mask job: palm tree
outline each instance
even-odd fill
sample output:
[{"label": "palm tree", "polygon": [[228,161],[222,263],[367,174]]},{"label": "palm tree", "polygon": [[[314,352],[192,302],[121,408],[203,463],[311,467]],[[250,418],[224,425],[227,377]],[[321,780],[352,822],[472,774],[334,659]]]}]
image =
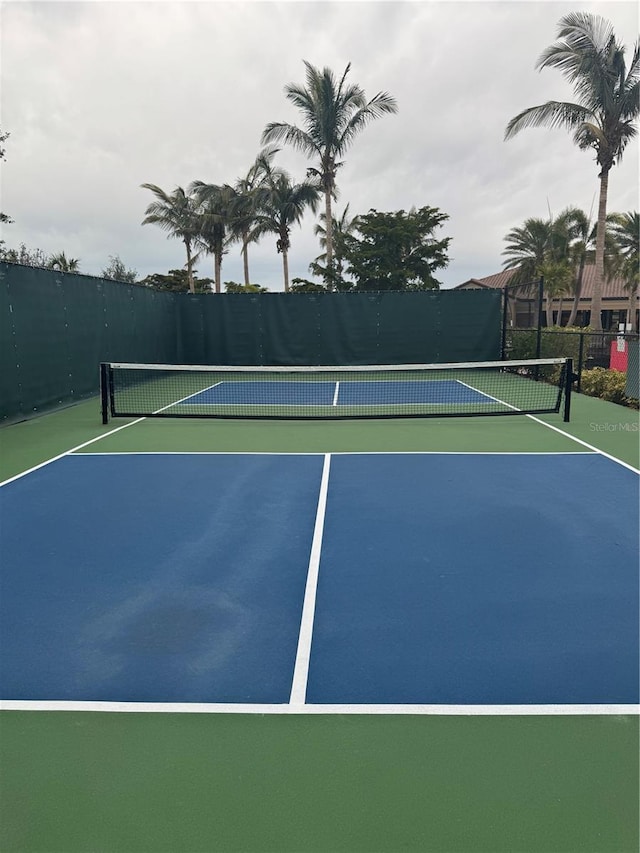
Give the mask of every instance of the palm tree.
[{"label": "palm tree", "polygon": [[321,71],[305,60],[306,74],[306,87],[291,83],[285,86],[286,97],[302,112],[303,128],[283,122],[272,122],[267,125],[262,135],[262,143],[282,141],[305,153],[309,158],[316,159],[317,165],[308,169],[307,177],[316,179],[325,197],[326,247],[326,264],[328,271],[333,269],[332,211],[331,202],[336,195],[336,170],[343,164],[340,160],[361,130],[371,121],[387,113],[397,113],[397,103],[387,92],[380,92],[368,101],[360,85],[347,85],[346,78],[351,66],[348,64],[339,82],[328,67]]},{"label": "palm tree", "polygon": [[638,292],[640,284],[640,217],[636,211],[622,214],[611,214],[611,229],[618,245],[618,253],[619,259],[617,272],[624,279],[626,287],[629,291],[629,306],[627,314],[627,322],[631,324],[632,331],[636,332],[638,327],[636,317]]},{"label": "palm tree", "polygon": [[580,149],[594,149],[599,167],[600,188],[596,237],[594,290],[591,307],[591,325],[597,330],[601,330],[602,289],[604,277],[604,242],[609,172],[615,163],[620,161],[627,143],[638,134],[634,122],[639,113],[640,43],[636,42],[630,66],[627,71],[624,57],[625,49],[616,39],[611,24],[604,18],[586,13],[570,13],[561,19],[558,26],[558,40],[544,51],[536,63],[537,68],[555,67],[559,69],[574,87],[577,103],[553,101],[526,109],[508,122],[504,139],[510,139],[524,128],[545,126],[565,128],[573,133],[573,139]]},{"label": "palm tree", "polygon": [[51,269],[57,269],[62,272],[79,273],[79,259],[67,258],[64,251],[62,252],[51,256],[48,263],[48,267]]},{"label": "palm tree", "polygon": [[[544,282],[547,327],[553,326],[553,300],[564,295],[569,287],[572,273],[572,268],[568,255],[568,242],[565,229],[559,220],[532,218],[526,220],[522,227],[513,229],[506,235],[507,247],[502,254],[506,256],[503,268],[516,270],[511,280],[511,284],[526,284],[542,277]],[[562,320],[559,312],[558,323]]]},{"label": "palm tree", "polygon": [[214,270],[215,292],[221,293],[221,266],[223,256],[226,252],[226,248],[234,194],[233,188],[226,184],[222,185],[208,184],[201,181],[194,181],[189,186],[189,191],[193,193],[198,205],[198,222],[197,243],[201,249],[214,257]]},{"label": "palm tree", "polygon": [[237,180],[230,193],[230,220],[229,225],[230,239],[240,241],[242,245],[241,252],[243,257],[244,281],[246,288],[250,285],[248,254],[248,246],[251,241],[250,237],[255,220],[256,204],[257,199],[256,190],[265,185],[269,176],[277,172],[272,165],[273,158],[279,149],[272,147],[266,147],[259,153],[251,167],[245,176]]},{"label": "palm tree", "polygon": [[511,284],[524,284],[533,280],[539,276],[539,267],[544,262],[545,256],[551,241],[551,227],[549,221],[536,218],[528,218],[521,227],[512,229],[504,238],[507,243],[506,248],[502,253],[506,258],[503,264],[504,269],[515,269],[516,271],[510,281]]},{"label": "palm tree", "polygon": [[573,269],[569,258],[556,256],[551,253],[539,267],[539,273],[543,280],[544,286],[546,321],[547,328],[551,328],[554,324],[553,311],[553,303],[555,299],[559,299],[559,306],[556,325],[561,326],[562,302],[570,287],[573,276]]},{"label": "palm tree", "polygon": [[156,185],[149,183],[143,183],[142,188],[148,189],[156,196],[156,200],[147,207],[142,224],[155,224],[168,233],[168,238],[174,238],[181,239],[185,246],[187,257],[186,269],[189,288],[190,293],[195,293],[193,273],[193,266],[198,256],[192,253],[198,232],[199,222],[196,210],[197,202],[192,193],[186,192],[183,188],[178,186],[172,193],[167,193]]},{"label": "palm tree", "polygon": [[567,327],[575,325],[582,290],[585,268],[588,261],[592,262],[595,242],[596,227],[592,225],[590,218],[579,208],[570,207],[562,211],[557,220],[560,227],[566,231],[568,246],[568,250],[574,270],[574,280],[572,286],[572,305],[567,323]]},{"label": "palm tree", "polygon": [[[569,207],[558,216],[557,223],[559,229],[566,232],[565,238],[568,243],[567,253],[572,262],[574,270],[574,279],[572,287],[573,302],[567,325],[572,326],[575,322],[580,300],[586,264],[594,264],[597,227],[583,211],[577,208]],[[609,226],[611,216],[607,214],[605,227],[604,275],[608,280],[615,272],[613,264],[616,254],[616,245]]]},{"label": "palm tree", "polygon": [[320,193],[316,184],[305,181],[294,185],[285,171],[281,171],[270,176],[267,184],[259,190],[256,217],[256,225],[252,232],[252,237],[256,239],[266,233],[273,233],[277,235],[276,248],[283,258],[284,290],[289,293],[288,251],[290,247],[290,232],[293,225],[301,222],[307,207],[316,212]]},{"label": "palm tree", "polygon": [[333,257],[334,265],[331,271],[326,265],[327,249],[326,213],[321,213],[319,217],[320,222],[315,225],[314,234],[319,237],[320,247],[326,251],[316,257],[308,267],[313,274],[324,277],[328,282],[331,288],[335,286],[339,289],[344,286],[343,274],[344,270],[344,260],[345,238],[353,232],[357,225],[357,217],[349,218],[349,203],[339,217],[333,218],[332,227]]}]

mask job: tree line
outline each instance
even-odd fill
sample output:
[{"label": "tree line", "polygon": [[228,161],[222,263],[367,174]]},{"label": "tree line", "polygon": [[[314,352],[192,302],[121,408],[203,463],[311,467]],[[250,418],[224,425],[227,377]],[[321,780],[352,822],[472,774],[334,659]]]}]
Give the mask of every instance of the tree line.
[{"label": "tree line", "polygon": [[[225,289],[261,289],[250,282],[249,246],[267,234],[275,235],[277,252],[282,255],[284,290],[419,289],[439,286],[433,272],[448,265],[449,238],[436,240],[433,233],[449,218],[435,207],[383,213],[373,210],[348,220],[348,204],[340,216],[334,216],[333,203],[338,197],[337,175],[355,138],[373,121],[398,109],[395,99],[385,91],[368,100],[360,86],[347,81],[350,63],[338,80],[329,68],[318,69],[305,60],[306,84],[289,83],[285,88],[286,97],[300,113],[300,126],[279,121],[267,124],[260,139],[263,147],[245,175],[233,183],[211,184],[198,180],[169,192],[150,182],[141,185],[155,196],[145,211],[144,224],[154,224],[183,242],[187,258],[185,272],[187,288],[194,293],[204,281],[212,281],[215,292],[221,292],[221,262],[231,243],[239,243],[243,259],[244,284],[225,282]],[[538,69],[557,68],[572,85],[576,101],[551,101],[525,109],[506,124],[505,141],[529,127],[563,128],[571,133],[578,148],[593,151],[599,171],[599,202],[596,222],[587,228],[584,216],[569,208],[555,222],[531,219],[507,234],[506,266],[520,266],[519,276],[543,275],[549,296],[572,291],[577,305],[585,262],[595,264],[595,283],[591,306],[591,326],[601,330],[602,287],[612,258],[631,291],[637,290],[637,212],[607,216],[609,172],[621,159],[628,143],[637,135],[640,75],[640,42],[636,42],[629,65],[609,20],[587,13],[569,13],[559,21],[556,42],[545,49],[535,64]],[[316,213],[322,201],[324,209],[315,230],[324,251],[309,265],[319,282],[298,278],[290,284],[288,262],[292,227],[299,225],[308,209]],[[274,163],[278,142],[305,153],[310,161],[305,178],[297,181]],[[205,253],[214,256],[214,279],[196,279],[194,263]],[[162,282],[166,288],[179,277],[174,269]],[[616,251],[610,251],[611,239],[616,240]]]},{"label": "tree line", "polygon": [[[595,263],[598,227],[580,208],[568,207],[556,217],[526,219],[522,226],[510,230],[505,238],[504,269],[514,269],[510,284],[522,284],[543,278],[547,326],[553,326],[553,304],[556,299],[559,303],[557,325],[561,325],[563,298],[568,297],[572,303],[567,326],[575,325],[586,267]],[[628,292],[629,304],[627,314],[635,329],[637,296],[640,280],[640,218],[637,211],[622,213],[611,213],[606,216],[603,258],[604,279],[619,278]]]}]

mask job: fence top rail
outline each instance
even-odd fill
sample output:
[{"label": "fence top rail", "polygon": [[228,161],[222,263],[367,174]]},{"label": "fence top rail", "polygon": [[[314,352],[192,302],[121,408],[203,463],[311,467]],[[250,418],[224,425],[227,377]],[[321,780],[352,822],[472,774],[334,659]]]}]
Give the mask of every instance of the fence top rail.
[{"label": "fence top rail", "polygon": [[414,364],[368,365],[310,365],[306,366],[294,365],[187,365],[127,363],[109,362],[105,364],[109,368],[119,370],[143,370],[203,372],[256,372],[260,373],[323,372],[331,373],[340,372],[368,372],[445,370],[450,369],[466,369],[530,367],[565,364],[569,360],[565,357],[536,359],[487,361],[483,362]]},{"label": "fence top rail", "polygon": [[621,337],[633,339],[639,338],[639,332],[609,330],[595,331],[562,327],[557,328],[539,327],[511,327],[506,330],[510,333],[536,333],[539,331],[544,335],[559,335],[568,336],[573,335],[599,337]]}]

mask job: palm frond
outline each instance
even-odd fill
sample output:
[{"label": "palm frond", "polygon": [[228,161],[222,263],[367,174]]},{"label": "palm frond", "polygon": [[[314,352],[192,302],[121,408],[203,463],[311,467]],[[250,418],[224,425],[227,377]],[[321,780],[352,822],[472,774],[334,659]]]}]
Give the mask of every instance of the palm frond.
[{"label": "palm frond", "polygon": [[562,127],[570,129],[575,129],[582,125],[592,115],[589,111],[579,104],[554,101],[550,101],[544,104],[528,108],[509,121],[504,136],[505,140],[513,138],[517,133],[526,128],[533,127]]},{"label": "palm frond", "polygon": [[559,69],[573,84],[583,78],[591,78],[601,72],[604,64],[603,60],[607,48],[614,37],[613,29],[609,21],[601,17],[587,13],[577,12],[565,15],[558,24],[558,41],[544,50],[535,66],[540,69],[552,67]]},{"label": "palm frond", "polygon": [[272,122],[267,125],[261,136],[261,141],[263,144],[275,142],[281,142],[288,144],[306,154],[313,156],[318,154],[318,148],[315,141],[308,133],[293,125],[287,123],[277,122]]}]

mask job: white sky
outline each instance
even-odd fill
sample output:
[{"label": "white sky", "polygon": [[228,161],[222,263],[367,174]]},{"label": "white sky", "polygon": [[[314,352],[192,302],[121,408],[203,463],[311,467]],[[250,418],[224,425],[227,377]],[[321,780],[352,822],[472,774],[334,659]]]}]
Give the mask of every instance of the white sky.
[{"label": "white sky", "polygon": [[[11,134],[1,168],[2,210],[16,221],[1,234],[9,247],[26,246],[79,258],[81,271],[98,275],[116,253],[141,276],[184,265],[184,246],[157,228],[140,224],[152,195],[139,184],[151,181],[168,191],[196,180],[229,184],[245,174],[260,149],[260,136],[268,121],[299,122],[300,116],[283,95],[286,83],[304,83],[303,59],[341,75],[348,61],[352,66],[348,81],[361,84],[369,98],[384,89],[397,99],[400,111],[371,123],[356,139],[339,174],[338,214],[348,201],[351,214],[435,206],[451,217],[436,237],[452,236],[449,267],[437,275],[445,288],[501,270],[505,234],[529,217],[546,217],[572,205],[596,212],[598,179],[592,152],[580,152],[564,130],[525,130],[511,142],[502,141],[507,121],[523,109],[552,99],[573,100],[572,90],[557,70],[534,71],[535,60],[556,38],[556,22],[569,11],[592,12],[609,18],[630,59],[640,24],[635,2],[443,2],[130,2],[2,2],[0,126]],[[609,211],[638,209],[638,143],[635,139],[610,177]],[[282,265],[273,236],[250,248],[251,280],[273,290],[282,290]],[[310,277],[307,265],[319,252],[312,213],[291,235],[290,276]],[[239,246],[232,246],[222,265],[222,280],[244,281]],[[307,160],[289,148],[275,158],[298,180],[304,178]],[[199,261],[198,274],[213,277],[211,257]]]}]

